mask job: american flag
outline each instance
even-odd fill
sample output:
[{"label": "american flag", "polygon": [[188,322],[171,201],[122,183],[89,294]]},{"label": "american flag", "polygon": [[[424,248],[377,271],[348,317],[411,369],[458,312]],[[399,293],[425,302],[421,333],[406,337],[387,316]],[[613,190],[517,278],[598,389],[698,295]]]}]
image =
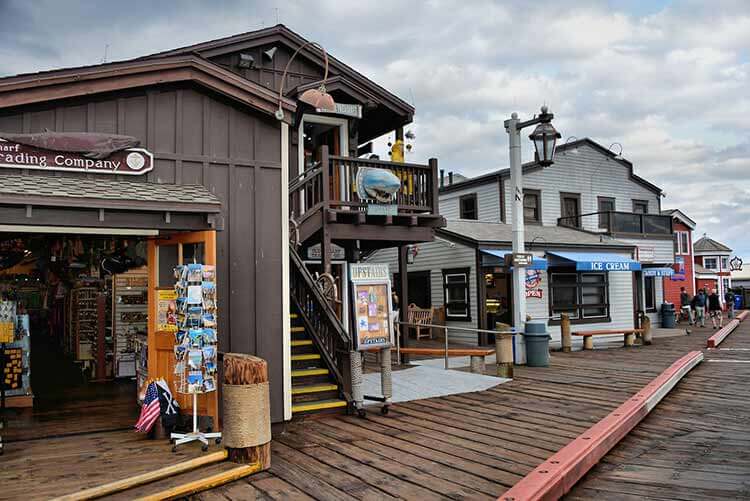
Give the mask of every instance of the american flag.
[{"label": "american flag", "polygon": [[160,415],[160,405],[158,392],[156,383],[153,382],[148,385],[144,399],[140,415],[135,427],[137,431],[145,433],[149,432]]}]

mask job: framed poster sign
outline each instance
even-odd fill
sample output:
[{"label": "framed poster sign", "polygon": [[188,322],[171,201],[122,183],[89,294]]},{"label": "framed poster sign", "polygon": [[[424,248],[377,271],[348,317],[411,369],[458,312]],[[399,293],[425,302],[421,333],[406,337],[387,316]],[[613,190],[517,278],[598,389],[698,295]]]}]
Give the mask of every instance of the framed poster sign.
[{"label": "framed poster sign", "polygon": [[353,292],[353,304],[355,324],[355,349],[360,351],[393,346],[393,326],[391,320],[391,286],[390,277],[387,265],[379,264],[353,264],[350,268],[350,276]]},{"label": "framed poster sign", "polygon": [[177,332],[177,314],[176,307],[177,293],[172,289],[162,289],[157,291],[157,296],[158,300],[157,307],[157,331]]}]

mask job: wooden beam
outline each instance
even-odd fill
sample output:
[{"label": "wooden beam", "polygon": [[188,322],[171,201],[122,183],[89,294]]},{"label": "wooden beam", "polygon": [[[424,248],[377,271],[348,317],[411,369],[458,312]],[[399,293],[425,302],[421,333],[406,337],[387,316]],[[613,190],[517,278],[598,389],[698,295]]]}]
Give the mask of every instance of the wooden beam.
[{"label": "wooden beam", "polygon": [[256,463],[251,465],[240,465],[232,469],[184,484],[177,486],[152,494],[138,498],[138,501],[160,501],[181,498],[206,490],[214,488],[245,477],[260,471],[260,465]]}]

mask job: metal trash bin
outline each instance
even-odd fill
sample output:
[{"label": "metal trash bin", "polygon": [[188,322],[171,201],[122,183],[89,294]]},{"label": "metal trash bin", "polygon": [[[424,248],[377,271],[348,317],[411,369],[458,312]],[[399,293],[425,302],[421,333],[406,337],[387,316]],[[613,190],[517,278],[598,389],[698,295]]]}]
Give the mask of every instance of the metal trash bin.
[{"label": "metal trash bin", "polygon": [[663,303],[661,306],[661,328],[675,328],[676,324],[675,305],[672,303]]},{"label": "metal trash bin", "polygon": [[524,339],[526,348],[527,366],[536,367],[549,367],[549,342],[552,337],[548,334],[546,321],[540,320],[531,320],[526,322],[525,326]]}]

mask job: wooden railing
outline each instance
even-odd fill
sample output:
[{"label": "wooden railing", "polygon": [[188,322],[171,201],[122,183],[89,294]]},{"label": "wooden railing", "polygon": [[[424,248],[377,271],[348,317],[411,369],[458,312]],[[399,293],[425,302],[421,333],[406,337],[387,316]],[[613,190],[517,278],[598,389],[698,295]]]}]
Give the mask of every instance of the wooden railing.
[{"label": "wooden railing", "polygon": [[[294,246],[290,245],[290,292],[292,301],[299,312],[306,329],[314,339],[322,355],[337,381],[344,389],[349,387],[348,382],[344,381],[342,374],[348,372],[344,370],[344,364],[348,364],[348,356],[351,344],[351,338],[339,319],[333,307],[324,297],[315,280],[305,266]],[[350,396],[342,389],[347,401],[351,401]]]},{"label": "wooden railing", "polygon": [[321,148],[321,160],[292,180],[289,187],[290,209],[297,220],[305,219],[308,214],[316,211],[323,207],[365,212],[369,201],[360,199],[356,185],[357,172],[364,167],[387,169],[395,174],[401,181],[401,187],[394,197],[393,204],[397,205],[399,214],[438,214],[438,206],[437,159],[430,159],[428,165],[400,163],[340,156],[329,156],[327,146]]},{"label": "wooden railing", "polygon": [[595,221],[596,227],[611,235],[635,236],[672,237],[672,220],[670,216],[655,214],[646,214],[615,211],[601,211],[597,212],[558,218],[558,225],[576,228],[589,227],[585,222]]}]

